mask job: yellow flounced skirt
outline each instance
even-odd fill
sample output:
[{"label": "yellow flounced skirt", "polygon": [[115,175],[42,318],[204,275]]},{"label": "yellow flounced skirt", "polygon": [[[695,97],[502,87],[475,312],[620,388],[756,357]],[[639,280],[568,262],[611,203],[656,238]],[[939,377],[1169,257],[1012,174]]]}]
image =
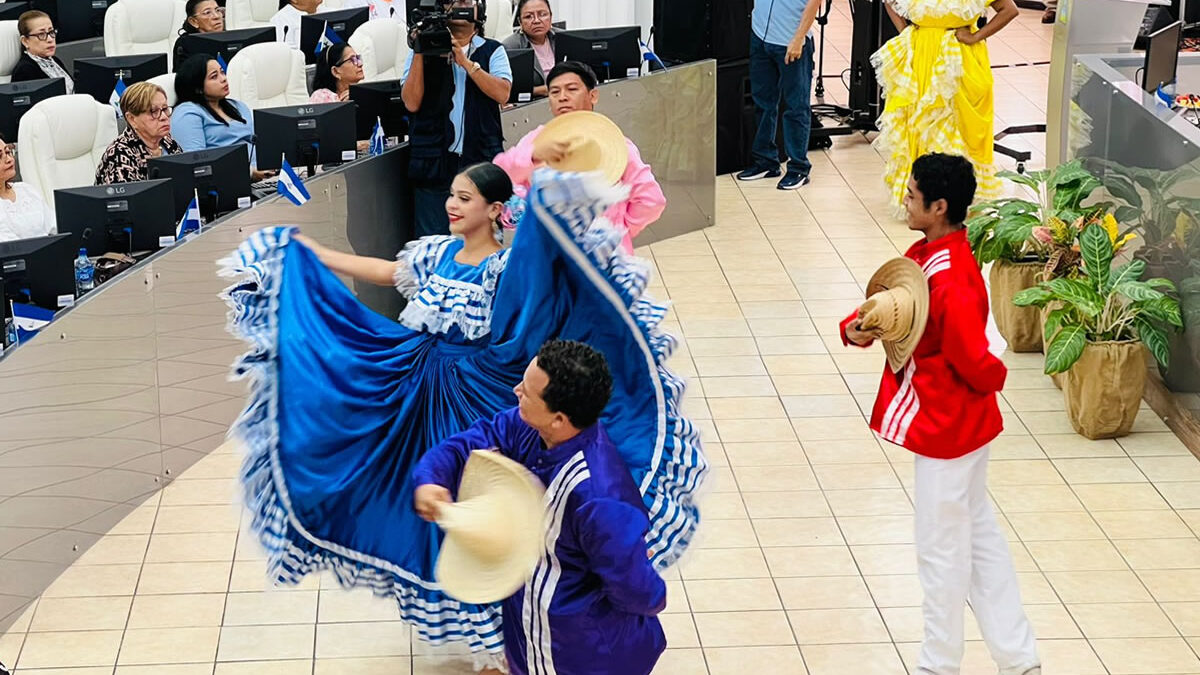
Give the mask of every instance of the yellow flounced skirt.
[{"label": "yellow flounced skirt", "polygon": [[886,159],[885,179],[898,214],[903,214],[903,201],[913,161],[924,154],[934,152],[966,156],[972,161],[977,176],[977,199],[988,199],[1000,194],[993,159],[993,130],[994,108],[993,78],[986,43],[964,45],[957,40],[954,29],[943,24],[966,22],[936,20],[927,25],[912,25],[884,45],[871,59],[885,97],[885,108],[878,122],[880,132],[874,144]]}]

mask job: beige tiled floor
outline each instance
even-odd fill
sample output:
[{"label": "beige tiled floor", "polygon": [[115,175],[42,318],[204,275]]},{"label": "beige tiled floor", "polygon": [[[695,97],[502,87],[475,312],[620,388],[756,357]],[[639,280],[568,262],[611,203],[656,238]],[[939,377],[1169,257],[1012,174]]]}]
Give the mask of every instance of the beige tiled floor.
[{"label": "beige tiled floor", "polygon": [[[670,645],[656,673],[686,675],[782,674],[897,675],[912,665],[922,631],[911,529],[911,455],[880,443],[867,431],[862,411],[869,409],[882,363],[881,353],[843,351],[836,337],[836,320],[852,307],[869,272],[914,238],[886,214],[878,156],[859,138],[848,138],[814,157],[813,185],[793,194],[719,178],[719,226],[643,250],[657,265],[656,291],[675,302],[669,327],[685,338],[674,365],[692,380],[688,408],[702,430],[714,469],[699,539],[683,565],[668,574],[670,605],[663,619]],[[295,589],[274,589],[264,580],[262,559],[232,503],[237,457],[213,453],[131,515],[56,582],[0,642],[0,658],[23,673],[133,675],[468,673],[463,661],[430,656],[388,605],[360,592],[343,592],[329,578],[311,579]],[[993,446],[991,493],[1010,539],[1028,612],[1036,628],[1047,675],[1200,673],[1200,465],[1150,412],[1142,411],[1135,435],[1116,441],[1089,442],[1071,433],[1054,386],[1040,372],[1040,357],[1009,355],[1010,379],[1002,402],[1007,430]],[[997,69],[999,125],[1041,121],[1046,68]],[[1029,12],[992,46],[996,63],[1045,58],[1049,34]],[[964,674],[995,672],[972,622]],[[830,74],[850,41],[843,15],[831,24]]]}]

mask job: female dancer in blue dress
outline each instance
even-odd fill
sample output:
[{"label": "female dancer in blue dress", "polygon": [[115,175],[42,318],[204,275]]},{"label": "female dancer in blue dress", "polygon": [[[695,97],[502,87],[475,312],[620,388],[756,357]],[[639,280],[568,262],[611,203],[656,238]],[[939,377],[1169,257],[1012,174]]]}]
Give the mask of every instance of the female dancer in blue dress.
[{"label": "female dancer in blue dress", "polygon": [[[667,309],[644,296],[649,268],[621,250],[622,233],[601,217],[607,207],[623,198],[622,189],[603,185],[590,175],[537,171],[511,249],[500,249],[492,230],[513,187],[501,169],[487,163],[467,169],[455,179],[447,207],[454,237],[430,236],[408,244],[395,262],[336,253],[304,238],[293,228],[269,228],[256,233],[223,262],[225,274],[242,281],[227,292],[232,330],[252,346],[234,370],[251,381],[250,403],[232,430],[248,452],[241,476],[254,527],[268,551],[271,576],[291,584],[313,571],[329,568],[343,586],[365,586],[396,601],[401,614],[428,643],[466,642],[480,667],[504,665],[500,607],[463,604],[443,594],[433,579],[440,535],[437,527],[421,520],[412,509],[412,470],[424,452],[441,440],[517,403],[512,390],[542,343],[553,338],[584,340],[605,354],[614,372],[614,396],[602,419],[638,484],[651,519],[647,554],[661,570],[677,560],[689,543],[700,518],[693,497],[707,470],[695,427],[678,412],[684,384],[664,366],[676,342],[657,328]],[[410,299],[398,322],[378,315],[359,302],[332,271],[396,288]]]}]

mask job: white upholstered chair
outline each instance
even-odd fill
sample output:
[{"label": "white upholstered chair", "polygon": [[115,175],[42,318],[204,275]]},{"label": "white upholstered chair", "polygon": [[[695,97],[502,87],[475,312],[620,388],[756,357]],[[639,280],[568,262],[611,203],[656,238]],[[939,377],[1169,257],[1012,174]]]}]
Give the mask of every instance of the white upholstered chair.
[{"label": "white upholstered chair", "polygon": [[117,135],[117,123],[111,106],[99,103],[93,97],[83,94],[54,97],[37,103],[21,118],[18,135],[18,152],[21,164],[21,179],[34,186],[52,208],[54,203],[53,190],[92,185],[100,158]]},{"label": "white upholstered chair", "polygon": [[363,24],[353,33],[348,42],[363,59],[364,79],[369,81],[400,79],[403,67],[410,50],[403,25],[390,19],[376,19]]},{"label": "white upholstered chair", "polygon": [[228,64],[227,73],[231,98],[244,102],[252,109],[306,104],[309,99],[303,54],[279,42],[252,44],[237,52]]},{"label": "white upholstered chair", "polygon": [[106,56],[116,56],[163,53],[167,55],[168,69],[173,71],[173,49],[181,26],[186,17],[185,3],[180,0],[119,0],[109,5],[104,18],[104,47]]}]

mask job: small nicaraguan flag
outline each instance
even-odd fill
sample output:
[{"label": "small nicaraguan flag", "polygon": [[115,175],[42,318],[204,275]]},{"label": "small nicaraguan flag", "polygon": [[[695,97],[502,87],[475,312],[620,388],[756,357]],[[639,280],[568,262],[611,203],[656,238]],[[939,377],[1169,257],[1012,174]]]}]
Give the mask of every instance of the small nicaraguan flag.
[{"label": "small nicaraguan flag", "polygon": [[285,157],[282,161],[280,173],[278,177],[277,192],[285,197],[295,205],[300,206],[308,202],[311,198],[303,183]]},{"label": "small nicaraguan flag", "polygon": [[665,70],[666,66],[656,54],[652,51],[651,51],[646,42],[639,40],[639,44],[642,50],[643,60],[648,63],[656,63]]},{"label": "small nicaraguan flag", "polygon": [[328,20],[324,25],[324,30],[315,48],[314,54],[319,55],[327,48],[332,46],[336,43],[341,41],[341,37],[329,27]]},{"label": "small nicaraguan flag", "polygon": [[369,152],[369,156],[378,156],[384,154],[386,143],[386,137],[381,123],[381,119],[377,116],[377,122],[375,126],[370,139]]},{"label": "small nicaraguan flag", "polygon": [[217,61],[222,72],[227,72],[227,63],[219,52],[216,56],[216,61]]},{"label": "small nicaraguan flag", "polygon": [[1167,105],[1169,107],[1174,107],[1175,101],[1173,97],[1163,90],[1162,84],[1159,84],[1156,92],[1157,98]]},{"label": "small nicaraguan flag", "polygon": [[127,88],[122,76],[120,77],[117,82],[111,95],[110,94],[109,102],[115,109],[117,117],[121,118],[120,104],[120,100]]},{"label": "small nicaraguan flag", "polygon": [[24,342],[33,337],[37,332],[50,323],[54,316],[55,312],[36,306],[13,302],[11,305],[14,323],[16,327],[19,342]]},{"label": "small nicaraguan flag", "polygon": [[193,200],[189,204],[185,213],[181,220],[177,226],[176,239],[180,240],[190,233],[200,231],[202,226],[201,217],[198,201],[198,196],[194,196]]}]

